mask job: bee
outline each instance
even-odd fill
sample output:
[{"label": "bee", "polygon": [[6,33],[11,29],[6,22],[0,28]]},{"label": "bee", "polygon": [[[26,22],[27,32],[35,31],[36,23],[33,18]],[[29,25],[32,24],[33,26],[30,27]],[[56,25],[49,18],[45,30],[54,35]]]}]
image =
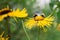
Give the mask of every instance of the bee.
[{"label": "bee", "polygon": [[8,16],[9,18],[9,13],[13,11],[8,8],[4,8],[0,10],[0,21],[2,21],[2,20],[7,18]]},{"label": "bee", "polygon": [[0,10],[0,15],[9,14],[7,13],[12,12],[10,9],[6,8]]},{"label": "bee", "polygon": [[46,15],[42,14],[41,15],[37,13],[33,16],[35,21],[37,21],[41,20],[39,21],[44,20],[45,16]]}]

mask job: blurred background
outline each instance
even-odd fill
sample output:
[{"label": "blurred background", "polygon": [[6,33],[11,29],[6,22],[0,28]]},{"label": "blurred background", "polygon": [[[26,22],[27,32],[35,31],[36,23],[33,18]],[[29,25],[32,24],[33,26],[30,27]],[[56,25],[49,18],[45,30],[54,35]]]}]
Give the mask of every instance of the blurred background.
[{"label": "blurred background", "polygon": [[[37,29],[35,28],[34,28],[30,30],[26,29],[27,32],[29,36],[30,40],[56,40],[60,40],[60,0],[0,0],[0,10],[7,7],[8,5],[11,9],[15,10],[16,8],[20,8],[22,10],[24,8],[28,9],[27,10],[28,15],[29,13],[29,17],[34,17],[32,16],[36,13],[34,12],[45,13],[46,17],[47,16],[51,13],[54,13],[54,17],[56,18],[54,24],[49,28],[47,28],[47,32],[43,32],[42,30],[38,31],[38,27]],[[17,18],[18,22],[16,22],[13,18],[9,18],[8,22],[7,19],[0,22],[0,33],[1,35],[3,31],[4,33],[4,35],[2,36],[6,37],[6,35],[10,34],[10,39],[8,40],[28,40],[22,26],[22,22],[20,22],[24,19],[21,19]],[[56,10],[56,8],[57,8],[57,9]],[[54,12],[54,10],[55,10],[55,11]],[[9,27],[9,28],[8,29],[8,27]],[[38,38],[39,36],[39,39]]]}]

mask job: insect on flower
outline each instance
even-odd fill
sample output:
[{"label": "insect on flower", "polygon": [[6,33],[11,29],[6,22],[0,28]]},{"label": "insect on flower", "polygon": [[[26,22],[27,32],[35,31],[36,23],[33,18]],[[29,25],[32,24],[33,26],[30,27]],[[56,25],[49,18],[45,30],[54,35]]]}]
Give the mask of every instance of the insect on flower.
[{"label": "insect on flower", "polygon": [[9,14],[7,13],[11,12],[11,10],[7,8],[3,8],[5,9],[0,10],[0,15]]},{"label": "insect on flower", "polygon": [[36,14],[33,16],[35,21],[43,20],[45,17],[45,15],[41,14],[42,15]]},{"label": "insect on flower", "polygon": [[41,14],[42,15],[36,14],[35,13],[34,17],[27,19],[24,23],[25,27],[29,29],[30,29],[36,26],[44,29],[46,27],[52,26],[50,25],[53,24],[54,18],[51,14],[49,16],[45,17],[45,15]]},{"label": "insect on flower", "polygon": [[20,9],[18,7],[15,11],[8,8],[3,8],[5,9],[0,10],[0,20],[1,22],[4,18],[10,16],[8,17],[13,17],[24,18],[28,16],[27,11],[24,7],[24,9],[20,11]]}]

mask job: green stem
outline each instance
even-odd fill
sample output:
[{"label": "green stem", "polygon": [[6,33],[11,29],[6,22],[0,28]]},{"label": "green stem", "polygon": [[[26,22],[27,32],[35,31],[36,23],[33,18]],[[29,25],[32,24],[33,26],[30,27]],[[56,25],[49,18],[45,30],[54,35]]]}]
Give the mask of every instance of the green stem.
[{"label": "green stem", "polygon": [[40,40],[40,28],[38,28],[38,40]]},{"label": "green stem", "polygon": [[22,20],[22,24],[23,28],[28,40],[30,40],[30,38],[24,26],[23,22]]},{"label": "green stem", "polygon": [[57,9],[57,6],[50,15],[50,16],[54,15]]},{"label": "green stem", "polygon": [[11,35],[10,28],[10,23],[9,22],[10,18],[8,16],[6,19],[6,33],[8,34],[9,40],[10,40]]}]

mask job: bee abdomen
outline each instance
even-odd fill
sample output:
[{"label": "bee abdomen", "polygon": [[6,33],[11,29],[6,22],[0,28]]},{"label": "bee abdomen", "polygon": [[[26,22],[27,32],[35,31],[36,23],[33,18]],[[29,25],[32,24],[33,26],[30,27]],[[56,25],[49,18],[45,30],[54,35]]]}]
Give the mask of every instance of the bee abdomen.
[{"label": "bee abdomen", "polygon": [[12,11],[10,10],[4,10],[0,12],[0,15],[3,15],[8,13]]}]

